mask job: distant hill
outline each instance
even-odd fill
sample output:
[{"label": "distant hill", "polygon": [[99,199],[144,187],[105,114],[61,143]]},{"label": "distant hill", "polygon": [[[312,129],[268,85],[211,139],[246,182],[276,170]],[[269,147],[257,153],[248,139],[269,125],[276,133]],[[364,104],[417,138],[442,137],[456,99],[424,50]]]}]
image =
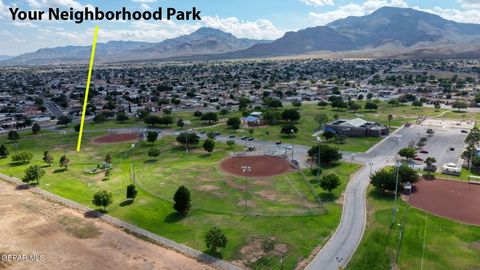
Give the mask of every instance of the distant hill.
[{"label": "distant hill", "polygon": [[[201,28],[192,33],[156,43],[125,41],[113,41],[97,45],[96,62],[166,61],[172,60],[183,61],[276,57],[306,55],[320,55],[324,57],[339,57],[350,55],[380,58],[384,57],[393,58],[478,58],[480,54],[480,25],[454,22],[433,14],[408,8],[383,7],[366,16],[356,17],[352,16],[332,22],[324,26],[313,27],[293,32],[288,32],[282,37],[274,41],[241,39],[220,30],[211,28]],[[90,54],[90,46],[69,46],[55,48],[43,49],[1,61],[0,64],[42,64],[76,62],[87,62]]]},{"label": "distant hill", "polygon": [[[182,56],[189,56],[207,54],[220,54],[245,49],[257,43],[266,43],[272,41],[245,39],[238,39],[233,35],[217,29],[209,28],[201,28],[190,34],[156,43],[128,41],[113,41],[97,44],[96,53],[96,62],[115,62],[131,60],[156,59],[161,59]],[[89,60],[91,46],[67,46],[65,47],[60,47],[40,49],[31,53],[26,53],[1,62],[8,65],[65,63],[70,62],[85,62]]]},{"label": "distant hill", "polygon": [[325,26],[321,26],[293,32],[288,32],[281,38],[269,44],[254,45],[249,49],[233,53],[234,57],[261,57],[285,55],[295,55],[323,51],[336,52],[374,48],[388,46],[417,49],[422,46],[431,46],[443,44],[462,45],[480,44],[480,25],[459,23],[447,20],[439,16],[432,14],[408,8],[383,7],[369,15],[360,17],[349,17],[335,21]]},{"label": "distant hill", "polygon": [[15,56],[1,55],[0,56],[0,61],[5,60],[7,60],[12,58]]}]

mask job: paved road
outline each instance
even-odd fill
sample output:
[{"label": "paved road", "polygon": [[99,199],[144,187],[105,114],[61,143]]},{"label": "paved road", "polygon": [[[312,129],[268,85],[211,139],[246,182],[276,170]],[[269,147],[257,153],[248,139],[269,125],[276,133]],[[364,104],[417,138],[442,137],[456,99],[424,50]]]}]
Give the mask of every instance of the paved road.
[{"label": "paved road", "polygon": [[[365,226],[366,218],[366,191],[369,184],[369,178],[370,170],[375,171],[389,165],[395,165],[394,161],[397,150],[407,146],[410,141],[415,141],[425,133],[426,128],[421,126],[416,126],[409,128],[402,128],[395,133],[378,144],[368,152],[363,154],[357,154],[354,158],[355,160],[366,164],[350,181],[345,191],[345,199],[341,222],[335,234],[321,251],[317,255],[306,268],[313,270],[337,270],[341,267],[345,267],[356,249],[362,238]],[[442,141],[441,137],[438,142]],[[446,136],[440,136],[446,138]]]}]

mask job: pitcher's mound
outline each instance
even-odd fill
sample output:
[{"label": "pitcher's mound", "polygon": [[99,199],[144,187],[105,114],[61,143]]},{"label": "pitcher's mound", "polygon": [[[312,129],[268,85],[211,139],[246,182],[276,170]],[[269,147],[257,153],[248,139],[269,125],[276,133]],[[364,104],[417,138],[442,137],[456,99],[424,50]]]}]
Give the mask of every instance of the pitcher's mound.
[{"label": "pitcher's mound", "polygon": [[114,134],[109,134],[97,137],[92,140],[93,143],[98,144],[102,144],[115,143],[132,141],[140,139],[139,138],[139,134],[133,133],[116,133]]},{"label": "pitcher's mound", "polygon": [[[222,161],[220,165],[221,169],[231,174],[239,176],[258,177],[265,177],[277,175],[285,173],[294,170],[294,169],[287,160],[282,158],[270,156],[243,156],[241,157],[234,157],[228,158]],[[243,167],[247,167],[249,166],[251,170],[246,170],[244,171]]]}]

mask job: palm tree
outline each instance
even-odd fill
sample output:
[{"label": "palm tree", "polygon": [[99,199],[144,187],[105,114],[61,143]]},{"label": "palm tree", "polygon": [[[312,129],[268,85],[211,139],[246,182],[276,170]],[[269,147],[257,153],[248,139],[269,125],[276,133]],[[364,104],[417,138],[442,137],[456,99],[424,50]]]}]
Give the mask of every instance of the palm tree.
[{"label": "palm tree", "polygon": [[388,117],[388,122],[389,130],[391,126],[391,122],[393,118],[393,115],[389,114]]}]

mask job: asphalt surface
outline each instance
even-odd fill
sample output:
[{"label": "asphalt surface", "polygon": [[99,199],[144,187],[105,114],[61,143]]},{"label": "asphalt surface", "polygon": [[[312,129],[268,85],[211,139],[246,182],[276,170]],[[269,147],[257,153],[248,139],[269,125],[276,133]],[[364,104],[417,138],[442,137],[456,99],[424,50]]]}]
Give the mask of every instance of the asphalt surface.
[{"label": "asphalt surface", "polygon": [[[418,141],[419,138],[425,136],[428,127],[418,126],[399,129],[397,132],[388,137],[367,152],[368,153],[356,154],[353,158],[354,161],[360,162],[365,164],[350,181],[345,191],[345,199],[343,209],[341,222],[335,233],[326,245],[309,264],[305,269],[318,270],[337,270],[341,267],[345,267],[359,244],[362,238],[366,222],[366,193],[369,183],[369,177],[370,173],[389,165],[394,165],[397,150],[408,146],[411,141]],[[451,144],[460,150],[463,146],[463,141],[466,134],[462,134],[459,130],[440,130],[433,128],[436,132],[434,136],[429,139],[424,149],[432,149],[428,156],[432,156],[436,157],[441,167],[441,162],[457,161],[459,157],[459,150],[454,151],[453,153],[445,151]]]}]

